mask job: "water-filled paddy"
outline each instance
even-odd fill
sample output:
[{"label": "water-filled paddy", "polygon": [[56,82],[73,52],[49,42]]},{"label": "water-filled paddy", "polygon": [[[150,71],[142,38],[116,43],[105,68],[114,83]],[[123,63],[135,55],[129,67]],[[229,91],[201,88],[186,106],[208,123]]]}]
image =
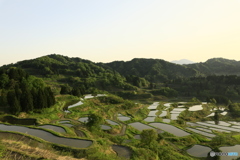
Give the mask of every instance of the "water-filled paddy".
[{"label": "water-filled paddy", "polygon": [[164,106],[167,107],[171,107],[171,104],[173,103],[165,103]]},{"label": "water-filled paddy", "polygon": [[225,156],[220,158],[223,160],[229,160],[236,159],[239,155],[240,157],[240,145],[236,145],[234,146],[230,146],[220,147],[219,149],[223,152],[237,152],[238,154],[238,156]]},{"label": "water-filled paddy", "polygon": [[179,113],[177,114],[172,113],[171,116],[171,120],[177,120],[177,118],[179,115]]},{"label": "water-filled paddy", "polygon": [[108,130],[113,129],[109,126],[105,125],[100,125],[102,127],[100,128],[104,130]]},{"label": "water-filled paddy", "polygon": [[78,103],[68,106],[68,109],[78,106],[83,104],[83,102],[79,101]]},{"label": "water-filled paddy", "polygon": [[62,128],[62,127],[51,125],[41,125],[43,126],[38,126],[39,128],[43,128],[48,129],[61,133],[66,133],[65,129]]},{"label": "water-filled paddy", "polygon": [[88,117],[81,117],[83,118],[79,118],[78,121],[82,122],[86,123],[84,122],[88,122]]},{"label": "water-filled paddy", "polygon": [[131,118],[121,115],[123,114],[118,114],[118,119],[121,121],[126,121],[131,119]]},{"label": "water-filled paddy", "polygon": [[112,149],[116,152],[119,157],[122,157],[126,159],[130,159],[132,152],[131,154],[131,149],[129,147],[118,145],[112,145]]},{"label": "water-filled paddy", "polygon": [[[218,124],[217,125],[229,126],[232,125],[228,123],[223,121],[218,121]],[[214,121],[204,121],[211,124],[216,124],[216,122]]]},{"label": "water-filled paddy", "polygon": [[154,102],[153,104],[148,107],[148,109],[157,109],[157,107],[159,104],[159,102]]},{"label": "water-filled paddy", "polygon": [[209,129],[220,132],[223,132],[230,133],[230,131],[225,130],[211,127]]},{"label": "water-filled paddy", "polygon": [[202,105],[195,105],[191,107],[187,110],[192,111],[198,111],[203,109]]},{"label": "water-filled paddy", "polygon": [[196,133],[200,134],[204,136],[211,137],[211,138],[217,136],[213,134],[212,134],[199,130],[192,128],[187,127],[186,129],[190,130]]},{"label": "water-filled paddy", "polygon": [[163,117],[167,115],[167,111],[162,111],[162,112],[159,116],[159,117]]},{"label": "water-filled paddy", "polygon": [[183,108],[175,108],[171,111],[176,112],[181,112],[187,109]]},{"label": "water-filled paddy", "polygon": [[236,125],[234,125],[230,127],[239,128],[240,128],[240,126]]},{"label": "water-filled paddy", "polygon": [[205,125],[205,126],[217,128],[225,130],[230,131],[240,132],[240,129],[235,128],[231,127],[216,125],[202,122],[195,122],[201,125]]},{"label": "water-filled paddy", "polygon": [[213,130],[204,128],[198,127],[197,127],[194,129],[200,130],[205,132],[212,133],[212,131]]},{"label": "water-filled paddy", "polygon": [[63,121],[59,121],[59,123],[70,123],[70,121],[68,120],[61,120]]},{"label": "water-filled paddy", "polygon": [[149,125],[153,126],[160,129],[168,132],[176,136],[180,136],[179,137],[190,135],[191,134],[178,128],[174,126],[162,123],[150,123]]},{"label": "water-filled paddy", "polygon": [[229,112],[225,111],[219,114],[224,115],[225,115]]},{"label": "water-filled paddy", "polygon": [[105,120],[111,125],[119,125],[119,124],[111,120]]},{"label": "water-filled paddy", "polygon": [[5,131],[12,131],[16,132],[25,133],[34,136],[38,137],[49,142],[72,147],[81,148],[85,148],[91,146],[93,142],[90,140],[85,140],[69,138],[61,137],[56,136],[49,132],[43,130],[30,128],[27,127],[17,126],[10,125],[0,124],[0,130]]},{"label": "water-filled paddy", "polygon": [[86,95],[85,95],[84,99],[88,99],[93,98],[95,97],[90,94]]},{"label": "water-filled paddy", "polygon": [[195,157],[207,157],[208,154],[212,149],[208,147],[200,145],[194,145],[193,147],[187,150],[188,154],[189,154]]},{"label": "water-filled paddy", "polygon": [[156,113],[159,111],[157,110],[153,111],[150,111],[148,115],[149,116],[156,116]]},{"label": "water-filled paddy", "polygon": [[210,117],[215,115],[215,113],[212,113],[207,116],[205,117]]},{"label": "water-filled paddy", "polygon": [[235,125],[240,125],[240,122],[230,121],[227,122]]},{"label": "water-filled paddy", "polygon": [[155,121],[155,117],[148,117],[144,119],[144,121],[149,122],[154,122]]},{"label": "water-filled paddy", "polygon": [[134,123],[127,124],[135,128],[140,131],[144,130],[145,129],[156,129],[152,127],[142,123],[138,122],[134,122]]},{"label": "water-filled paddy", "polygon": [[169,119],[163,119],[163,122],[168,123],[170,123],[171,120]]}]

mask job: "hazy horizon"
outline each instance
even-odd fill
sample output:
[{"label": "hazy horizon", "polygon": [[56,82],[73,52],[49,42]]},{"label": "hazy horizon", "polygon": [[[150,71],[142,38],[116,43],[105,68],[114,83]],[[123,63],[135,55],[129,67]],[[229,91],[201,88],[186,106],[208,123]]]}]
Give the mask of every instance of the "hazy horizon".
[{"label": "hazy horizon", "polygon": [[[65,56],[68,56],[70,58],[79,58],[92,61],[92,62],[99,63],[106,63],[116,61],[130,61],[135,58],[144,59],[159,59],[164,60],[169,62],[174,63],[173,61],[187,60],[191,61],[195,63],[205,62],[210,59],[216,58],[220,58],[227,59],[229,58],[219,57],[213,57],[208,59],[204,61],[197,61],[199,62],[193,61],[189,59],[184,58],[180,59],[177,60],[177,59],[169,61],[161,58],[148,58],[140,57],[136,57],[126,60],[116,59],[112,61],[104,61],[106,62],[98,61],[93,61],[89,59],[84,58],[75,56],[70,56],[61,54],[53,53],[54,54]],[[7,65],[12,63],[14,64],[21,61],[34,59],[42,57],[42,56],[37,57],[33,58],[32,58],[20,60],[15,62],[13,62],[6,64],[0,65],[0,67],[4,65]],[[228,59],[231,60],[236,60],[234,59]],[[43,55],[43,56],[47,56],[48,55]],[[50,55],[52,54],[47,54]],[[236,61],[238,61],[237,59]]]},{"label": "hazy horizon", "polygon": [[117,60],[129,61],[134,58],[146,58],[163,59],[170,62],[175,60],[186,59],[196,62],[204,62],[211,58],[220,57],[228,59],[240,60],[240,21],[238,21],[240,14],[240,0],[203,0],[199,1],[185,0],[180,1],[176,0],[162,1],[154,0],[150,1],[142,0],[130,0],[115,1],[105,0],[99,1],[95,0],[89,1],[74,0],[70,1],[64,0],[37,0],[33,1],[29,0],[24,0],[20,1],[14,0],[9,1],[5,0],[0,0],[0,19],[1,23],[0,28],[0,66],[24,60],[31,59],[55,53],[71,57],[77,57],[90,60],[94,62],[111,62]]}]

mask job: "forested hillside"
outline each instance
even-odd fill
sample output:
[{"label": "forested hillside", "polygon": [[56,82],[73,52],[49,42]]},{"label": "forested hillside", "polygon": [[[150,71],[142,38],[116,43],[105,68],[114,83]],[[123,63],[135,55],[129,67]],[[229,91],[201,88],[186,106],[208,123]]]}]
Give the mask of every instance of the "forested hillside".
[{"label": "forested hillside", "polygon": [[146,79],[151,82],[163,82],[170,79],[173,79],[181,77],[190,77],[197,76],[201,75],[201,73],[195,69],[189,67],[171,63],[160,59],[142,59],[136,58],[134,59],[126,62],[122,61],[115,61],[110,63],[104,64],[107,66],[115,70],[121,74],[125,76],[129,75],[133,75],[145,78]]},{"label": "forested hillside", "polygon": [[[18,63],[0,67],[6,70],[2,73],[4,73],[12,67],[16,67],[21,68],[26,71],[29,75],[34,75],[41,78],[44,81],[51,86],[55,94],[71,94],[75,96],[80,96],[89,93],[99,93],[105,91],[117,94],[125,98],[134,97],[138,98],[141,93],[140,97],[149,98],[156,96],[174,97],[179,96],[190,97],[195,96],[203,99],[209,96],[222,96],[237,99],[240,95],[239,77],[236,75],[240,75],[240,62],[221,58],[214,58],[202,63],[198,63],[186,65],[178,65],[159,59],[144,59],[136,58],[130,61],[116,61],[109,63],[96,63],[79,58],[70,58],[66,56],[53,54],[41,57],[35,59],[22,61]],[[233,74],[236,76],[229,76]]]},{"label": "forested hillside", "polygon": [[0,107],[1,105],[3,111],[9,112],[13,114],[17,114],[20,112],[30,112],[38,110],[40,110],[43,108],[47,108],[55,104],[55,99],[52,91],[50,87],[45,84],[42,79],[38,78],[35,77],[28,74],[23,70],[18,68],[12,67],[8,69],[0,69],[0,89],[1,93],[0,102]]},{"label": "forested hillside", "polygon": [[210,59],[203,63],[198,63],[186,65],[186,66],[197,70],[202,73],[206,75],[240,75],[240,62],[238,61],[225,59],[223,58],[212,58],[214,59]]},{"label": "forested hillside", "polygon": [[[73,88],[80,90],[81,94],[93,92],[97,89],[104,90],[112,90],[119,89],[123,90],[128,89],[137,89],[134,86],[126,82],[126,78],[115,71],[111,69],[106,69],[90,61],[77,58],[70,58],[65,56],[53,54],[51,55],[45,56],[31,60],[27,60],[19,62],[10,66],[18,67],[23,69],[30,74],[40,77],[49,79],[53,81],[63,85],[64,90],[68,90],[62,92],[66,92],[70,93]],[[9,67],[8,65],[3,67]]]},{"label": "forested hillside", "polygon": [[240,95],[240,77],[235,75],[231,75],[225,76],[223,75],[219,76],[214,75],[210,76],[198,77],[184,78],[180,78],[168,81],[165,85],[174,89],[178,91],[178,96],[194,97],[198,97],[203,99],[204,101],[206,97],[211,97],[217,99],[218,99],[219,102],[227,104],[229,99],[239,99]]}]

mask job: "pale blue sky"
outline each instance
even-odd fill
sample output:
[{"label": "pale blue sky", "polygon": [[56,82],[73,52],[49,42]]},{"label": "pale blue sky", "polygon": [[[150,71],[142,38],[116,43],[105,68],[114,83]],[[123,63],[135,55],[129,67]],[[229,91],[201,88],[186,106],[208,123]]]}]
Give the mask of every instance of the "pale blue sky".
[{"label": "pale blue sky", "polygon": [[54,53],[65,55],[71,57],[78,57],[91,60],[95,62],[108,62],[116,60],[130,60],[135,57],[140,58],[153,58],[164,59],[170,61],[186,58],[196,62],[203,61],[213,57],[221,57],[232,59],[240,60],[240,0],[0,0],[0,65],[14,63],[21,60],[34,58]]}]

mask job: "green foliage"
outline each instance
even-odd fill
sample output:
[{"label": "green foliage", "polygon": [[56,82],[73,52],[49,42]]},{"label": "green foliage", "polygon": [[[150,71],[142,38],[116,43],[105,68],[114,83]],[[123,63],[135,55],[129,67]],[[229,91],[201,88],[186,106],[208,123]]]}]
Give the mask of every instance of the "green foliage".
[{"label": "green foliage", "polygon": [[162,87],[161,89],[153,90],[151,92],[152,94],[157,95],[162,95],[168,97],[176,97],[178,94],[179,93],[175,90],[171,88],[167,87]]},{"label": "green foliage", "polygon": [[204,74],[213,75],[213,74],[220,75],[239,75],[239,65],[240,65],[238,61],[225,59],[221,58],[212,58],[214,59],[210,59],[203,63],[190,64],[186,66],[196,69]]},{"label": "green foliage", "polygon": [[[62,82],[70,84],[70,87],[79,88],[82,95],[86,93],[90,93],[89,88],[94,88],[102,90],[115,90],[116,88],[124,90],[132,89],[136,89],[138,88],[126,82],[125,77],[121,75],[117,72],[105,66],[98,65],[90,61],[77,58],[71,58],[64,56],[53,54],[51,55],[45,56],[32,60],[23,61],[16,64],[14,66],[20,67],[26,70],[33,75],[44,77],[53,78],[54,80],[58,79],[58,82]],[[68,87],[62,86],[61,89],[61,94],[72,94],[77,96],[79,95],[78,91],[73,90],[74,93],[71,92]],[[141,79],[141,85],[147,85],[147,81],[144,81],[144,79]],[[13,74],[13,77],[17,77],[17,76]]]},{"label": "green foliage", "polygon": [[197,103],[198,104],[202,102],[195,97],[193,97],[190,102]]},{"label": "green foliage", "polygon": [[[26,112],[31,112],[35,110],[33,109],[40,109],[49,107],[55,104],[55,98],[51,90],[51,88],[46,86],[42,79],[37,78],[33,76],[29,76],[26,72],[21,69],[17,68],[10,68],[8,69],[1,69],[0,72],[0,77],[3,79],[0,79],[2,85],[0,85],[2,87],[1,98],[1,105],[6,106],[4,105],[9,105],[9,106],[8,110],[13,114],[18,114],[23,111]],[[7,85],[6,84],[6,79],[10,79]]]},{"label": "green foliage", "polygon": [[229,105],[229,109],[231,113],[232,116],[236,116],[236,117],[240,116],[240,103],[234,103]]},{"label": "green foliage", "polygon": [[214,95],[216,96],[212,95],[214,96],[208,96],[207,98],[207,102],[209,102],[215,105],[218,104],[222,104],[227,105],[231,103],[229,99],[230,98],[228,98],[224,96]]},{"label": "green foliage", "polygon": [[140,135],[142,144],[145,145],[150,145],[155,142],[156,142],[157,138],[158,138],[158,134],[157,134],[156,130],[152,129],[146,129],[145,131],[144,129]]},{"label": "green foliage", "polygon": [[134,102],[127,100],[125,100],[123,105],[122,103],[122,107],[125,111],[126,110],[133,108],[137,106]]},{"label": "green foliage", "polygon": [[71,87],[68,85],[62,85],[61,88],[60,94],[70,94],[71,92]]},{"label": "green foliage", "polygon": [[130,99],[146,99],[151,98],[154,96],[150,93],[143,92],[129,91],[120,91],[115,93],[117,94],[117,95],[123,98]]},{"label": "green foliage", "polygon": [[9,91],[7,95],[8,103],[10,106],[10,112],[13,114],[18,115],[21,110],[21,107],[19,102],[14,91]]},{"label": "green foliage", "polygon": [[[142,59],[136,58],[134,59],[126,62],[122,61],[116,61],[109,63],[103,65],[105,65],[115,70],[121,74],[125,76],[134,75],[135,77],[141,77],[151,82],[162,82],[171,79],[179,77],[188,77],[197,75],[198,73],[195,69],[191,69],[191,68],[179,65],[174,64],[163,60],[157,59]],[[137,79],[133,82],[136,82],[136,86],[140,86],[140,81],[136,78]]]},{"label": "green foliage", "polygon": [[88,121],[86,125],[92,130],[99,130],[100,128],[100,123],[101,125],[104,121],[104,118],[103,120],[102,116],[95,114],[91,113],[93,114],[89,114],[88,119]]},{"label": "green foliage", "polygon": [[149,86],[149,82],[144,78],[139,77],[134,75],[130,75],[126,76],[126,78],[127,82],[131,83],[133,85],[141,88],[144,87],[148,87]]},{"label": "green foliage", "polygon": [[4,157],[6,153],[6,147],[4,145],[0,144],[0,158],[4,158]]},{"label": "green foliage", "polygon": [[99,99],[101,103],[110,104],[120,104],[126,101],[123,101],[125,100],[120,97],[113,95],[110,95],[106,96],[99,97],[96,99]]}]

